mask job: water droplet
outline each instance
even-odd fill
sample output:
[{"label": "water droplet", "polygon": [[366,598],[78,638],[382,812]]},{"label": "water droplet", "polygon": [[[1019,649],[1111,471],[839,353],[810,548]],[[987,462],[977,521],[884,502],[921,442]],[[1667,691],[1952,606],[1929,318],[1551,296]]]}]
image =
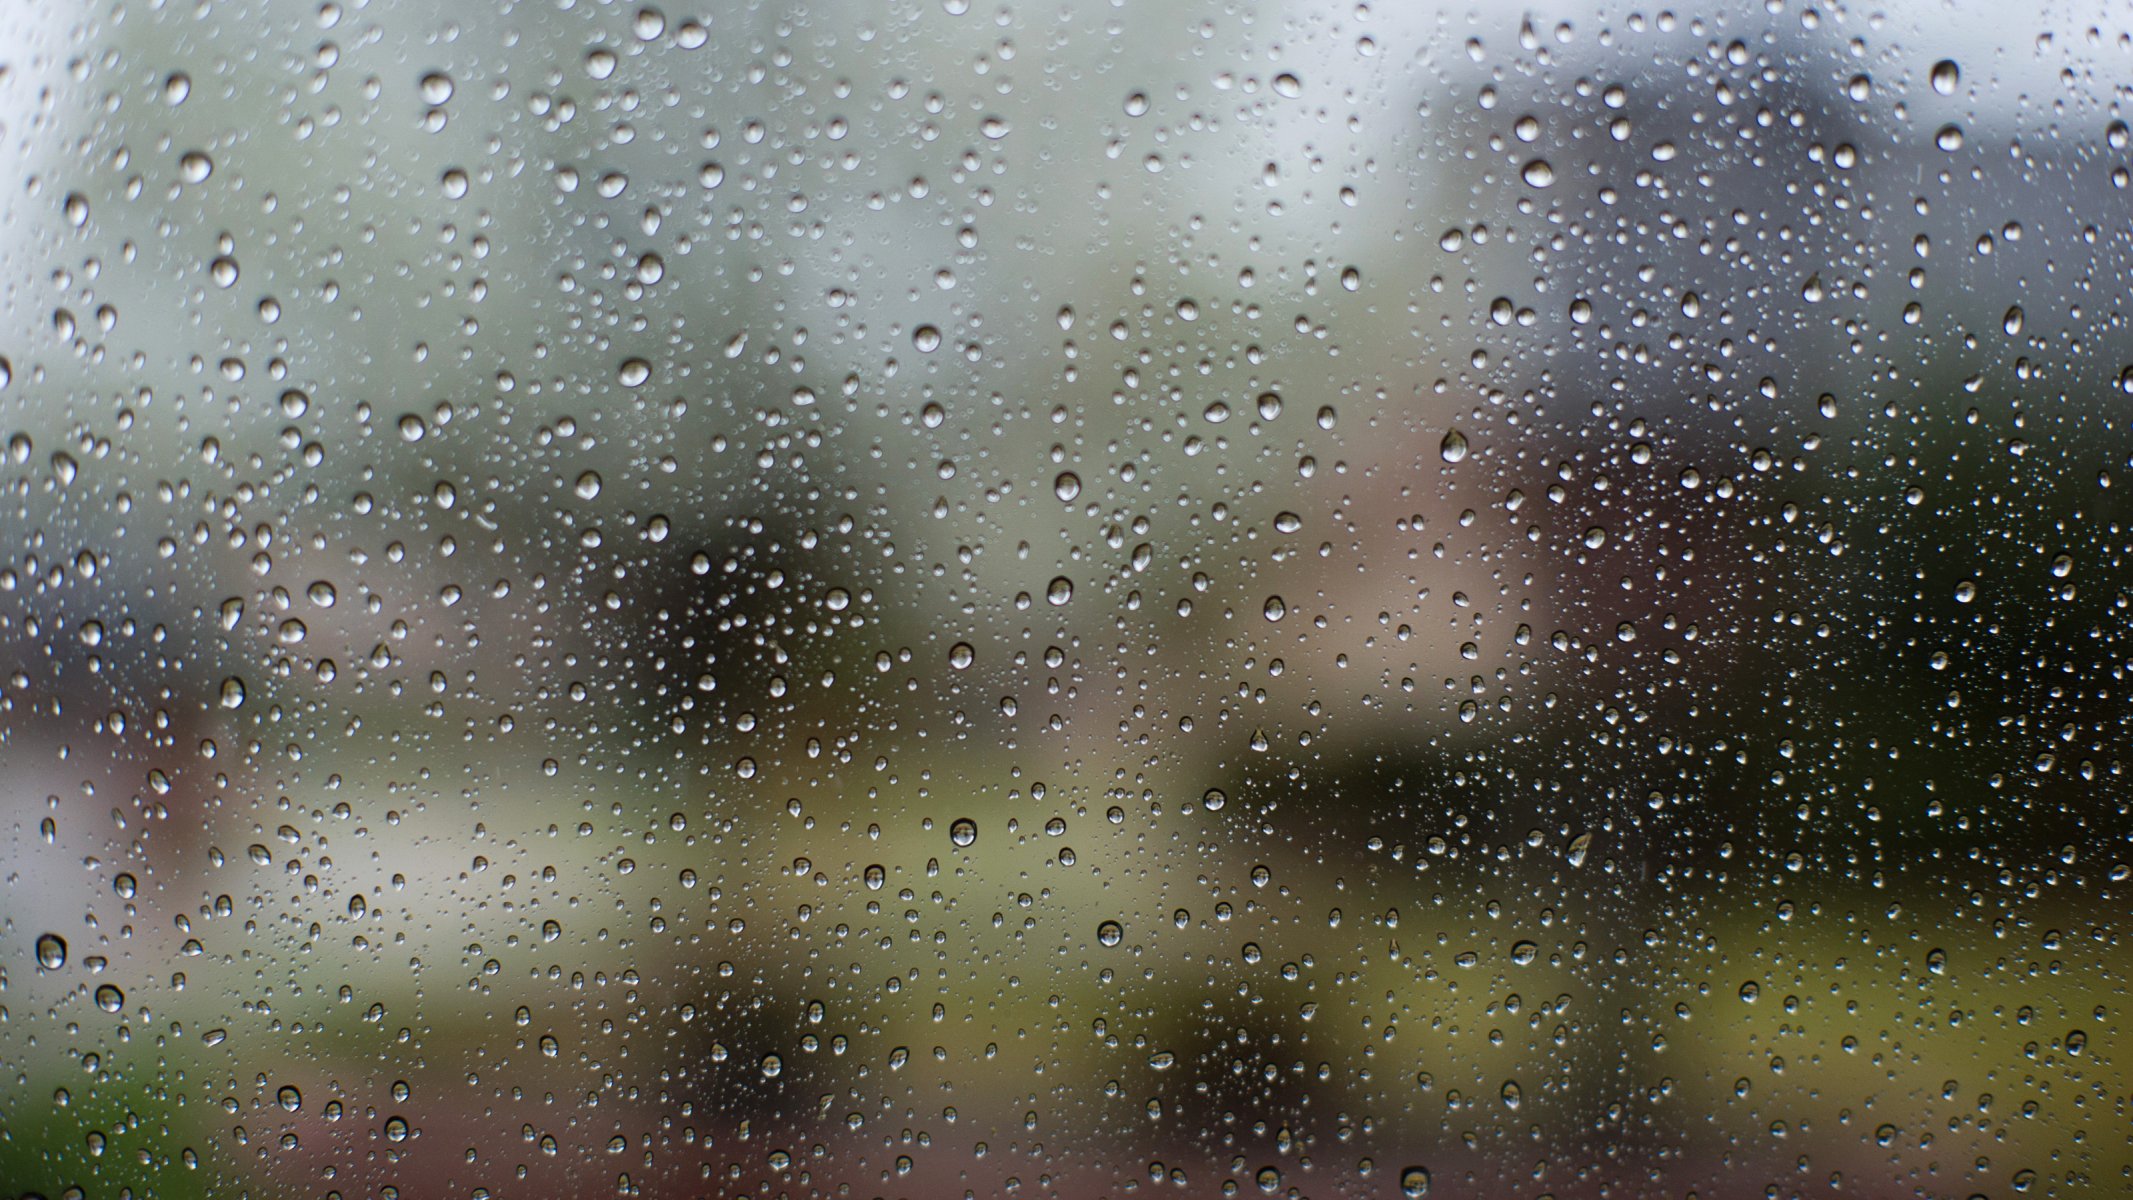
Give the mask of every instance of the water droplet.
[{"label": "water droplet", "polygon": [[1447,432],[1440,443],[1440,456],[1445,463],[1454,464],[1461,462],[1469,455],[1469,440],[1459,431],[1455,429]]},{"label": "water droplet", "polygon": [[1544,159],[1535,159],[1526,163],[1521,171],[1521,176],[1526,184],[1537,189],[1551,187],[1556,178],[1551,164]]},{"label": "water droplet", "polygon": [[424,103],[434,106],[442,105],[449,101],[455,90],[454,82],[449,75],[442,72],[431,72],[422,76],[418,83],[418,91]]},{"label": "water droplet", "polygon": [[1960,126],[1952,122],[1941,127],[1935,135],[1935,146],[1944,152],[1953,153],[1960,150],[1964,143],[1964,133]]},{"label": "water droplet", "polygon": [[56,971],[65,965],[68,950],[65,940],[55,933],[44,933],[37,938],[34,945],[36,961],[41,968],[50,971]]},{"label": "water droplet", "polygon": [[1738,993],[1741,1000],[1748,1003],[1753,1003],[1758,1000],[1760,993],[1759,981],[1749,980],[1743,982],[1738,989]]},{"label": "water droplet", "polygon": [[578,477],[573,487],[573,491],[581,500],[590,501],[598,497],[602,489],[603,481],[600,475],[595,471],[587,470]]},{"label": "water droplet", "polygon": [[1115,947],[1121,943],[1123,936],[1122,926],[1117,921],[1107,920],[1100,923],[1097,930],[1097,939],[1104,947]]},{"label": "water droplet", "polygon": [[1402,1195],[1410,1200],[1428,1195],[1431,1179],[1429,1171],[1421,1166],[1409,1166],[1401,1170],[1399,1177],[1399,1185]]},{"label": "water droplet", "polygon": [[214,165],[209,155],[199,151],[189,151],[181,156],[178,163],[179,174],[182,181],[191,184],[197,184],[205,181],[213,173]]},{"label": "water droplet", "polygon": [[1285,98],[1295,98],[1300,97],[1302,88],[1300,80],[1297,76],[1291,73],[1282,73],[1275,76],[1272,82],[1273,90],[1279,95]]},{"label": "water droplet", "polygon": [[1511,961],[1517,965],[1529,965],[1537,959],[1538,951],[1537,945],[1530,941],[1520,940],[1513,945],[1511,951]]},{"label": "water droplet", "polygon": [[1059,473],[1054,482],[1054,493],[1061,502],[1072,502],[1081,492],[1081,482],[1075,472],[1067,471]]},{"label": "water droplet", "polygon": [[1975,599],[1978,589],[1977,584],[1973,581],[1966,580],[1958,583],[1954,591],[1954,597],[1958,602],[1968,604]]},{"label": "water droplet", "polygon": [[1053,578],[1048,586],[1046,596],[1047,602],[1054,606],[1064,606],[1072,599],[1074,586],[1071,580],[1064,576]]},{"label": "water droplet", "polygon": [[973,664],[975,655],[973,647],[969,643],[958,642],[951,649],[949,653],[949,663],[952,668],[958,671],[966,670]]},{"label": "water droplet", "polygon": [[1287,609],[1284,599],[1277,594],[1267,597],[1264,603],[1262,611],[1265,619],[1270,622],[1279,622],[1287,615]]},{"label": "water droplet", "polygon": [[398,428],[403,440],[409,443],[421,442],[428,434],[427,424],[420,415],[408,414],[399,418]]},{"label": "water droplet", "polygon": [[239,677],[232,676],[224,679],[220,689],[220,703],[223,708],[233,710],[241,707],[246,701],[246,690],[243,682]]},{"label": "water droplet", "polygon": [[870,864],[863,869],[863,881],[868,890],[881,890],[885,884],[886,873],[884,867],[879,864]]},{"label": "water droplet", "polygon": [[123,991],[112,984],[101,984],[94,991],[94,1001],[97,1007],[105,1013],[115,1014],[121,1011],[125,1002]]},{"label": "water droplet", "polygon": [[942,339],[941,331],[933,325],[922,325],[914,329],[912,336],[913,346],[922,353],[934,352],[941,345]]},{"label": "water droplet", "polygon": [[1522,1090],[1516,1082],[1507,1080],[1503,1085],[1500,1092],[1501,1098],[1506,1107],[1515,1111],[1522,1106]]},{"label": "water droplet", "polygon": [[1934,64],[1930,73],[1930,80],[1933,91],[1943,96],[1953,95],[1960,83],[1960,69],[1956,61],[1943,59]]},{"label": "water droplet", "polygon": [[958,847],[968,847],[973,844],[977,836],[977,825],[969,818],[958,818],[951,823],[949,832],[951,842]]},{"label": "water droplet", "polygon": [[2018,305],[2009,307],[2003,316],[2003,330],[2008,337],[2018,336],[2022,333],[2025,323],[2025,314],[2023,309]]},{"label": "water droplet", "polygon": [[163,98],[165,103],[174,107],[183,103],[189,96],[192,84],[189,76],[182,72],[174,72],[166,77],[163,87]]},{"label": "water droplet", "polygon": [[299,1089],[292,1085],[283,1085],[278,1090],[276,1096],[277,1102],[282,1109],[291,1112],[297,1111],[301,1108],[302,1100]]},{"label": "water droplet", "polygon": [[1219,811],[1226,805],[1226,794],[1219,789],[1209,788],[1202,797],[1202,805],[1208,812]]},{"label": "water droplet", "polygon": [[1260,395],[1257,400],[1257,410],[1263,420],[1271,421],[1277,418],[1282,410],[1282,401],[1279,395],[1273,392],[1267,392]]},{"label": "water droplet", "polygon": [[618,372],[618,379],[624,386],[632,388],[642,387],[649,380],[651,373],[651,365],[646,360],[639,358],[631,358],[621,363]]}]

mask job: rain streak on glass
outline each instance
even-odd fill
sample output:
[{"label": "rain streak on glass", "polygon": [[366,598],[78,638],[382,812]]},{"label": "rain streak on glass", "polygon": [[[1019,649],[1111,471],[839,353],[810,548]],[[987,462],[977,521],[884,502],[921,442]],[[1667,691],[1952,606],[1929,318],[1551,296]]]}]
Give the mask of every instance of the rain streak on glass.
[{"label": "rain streak on glass", "polygon": [[0,1198],[1119,1197],[2106,1196],[2128,1192],[2129,750],[2133,313],[2133,22],[2099,0],[1964,13],[1936,3],[1074,5],[193,3],[18,4],[0,68],[14,183],[0,192],[0,826]]}]

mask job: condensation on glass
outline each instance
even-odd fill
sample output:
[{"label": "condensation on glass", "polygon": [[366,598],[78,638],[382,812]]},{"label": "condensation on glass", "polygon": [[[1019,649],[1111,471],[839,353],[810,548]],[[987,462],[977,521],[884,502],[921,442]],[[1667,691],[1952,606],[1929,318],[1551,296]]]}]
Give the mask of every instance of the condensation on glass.
[{"label": "condensation on glass", "polygon": [[2128,706],[2130,25],[2120,7],[1881,5],[1010,4],[187,3],[16,6],[0,52],[0,570],[0,1195],[495,1200],[518,1196],[2089,1197],[2127,1189]]}]

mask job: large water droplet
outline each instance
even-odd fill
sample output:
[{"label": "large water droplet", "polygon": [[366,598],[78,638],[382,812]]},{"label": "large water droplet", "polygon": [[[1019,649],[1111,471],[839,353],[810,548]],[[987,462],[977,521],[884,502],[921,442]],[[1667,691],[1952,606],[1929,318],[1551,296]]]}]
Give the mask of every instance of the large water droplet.
[{"label": "large water droplet", "polygon": [[67,958],[67,945],[64,939],[54,933],[44,933],[36,939],[34,948],[37,964],[45,970],[57,970],[64,966]]},{"label": "large water droplet", "polygon": [[1459,431],[1455,429],[1447,432],[1440,443],[1440,456],[1447,464],[1455,464],[1464,460],[1469,453],[1469,443],[1465,436]]}]

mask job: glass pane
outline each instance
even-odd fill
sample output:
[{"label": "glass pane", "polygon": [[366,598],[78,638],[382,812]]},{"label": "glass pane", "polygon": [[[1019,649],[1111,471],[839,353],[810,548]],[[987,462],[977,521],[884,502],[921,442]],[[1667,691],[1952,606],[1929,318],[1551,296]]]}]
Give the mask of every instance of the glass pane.
[{"label": "glass pane", "polygon": [[58,1197],[1029,1196],[2095,1196],[2127,1188],[2127,662],[2130,28],[2116,6],[1838,5],[1019,4],[193,3],[18,4],[0,43],[0,123],[18,175],[0,194],[0,772],[0,1193]]}]

